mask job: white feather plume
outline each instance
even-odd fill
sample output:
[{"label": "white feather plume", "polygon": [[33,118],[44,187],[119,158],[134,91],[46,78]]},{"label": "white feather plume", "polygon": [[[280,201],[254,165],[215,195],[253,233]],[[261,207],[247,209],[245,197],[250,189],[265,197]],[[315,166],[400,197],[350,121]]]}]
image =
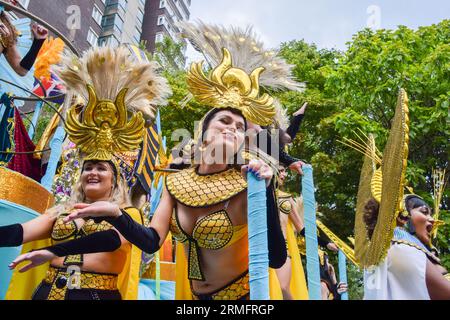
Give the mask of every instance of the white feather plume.
[{"label": "white feather plume", "polygon": [[63,54],[62,60],[59,65],[54,67],[54,71],[64,83],[68,91],[71,91],[78,95],[86,104],[89,96],[85,85],[89,84],[93,86],[99,99],[108,99],[114,101],[121,89],[128,88],[129,90],[125,98],[125,104],[130,111],[141,111],[146,120],[153,120],[155,116],[157,106],[166,105],[168,97],[172,94],[169,84],[166,79],[158,73],[159,66],[157,62],[139,61],[132,56],[129,50],[125,47],[95,47],[90,49],[80,58],[68,53]]},{"label": "white feather plume", "polygon": [[265,71],[260,75],[260,83],[263,87],[274,90],[281,90],[285,89],[289,90],[300,91],[304,90],[306,84],[297,82],[292,75],[292,70],[293,66],[289,64],[274,50],[269,50],[265,49],[263,44],[258,38],[251,26],[244,29],[237,27],[231,27],[228,29],[222,26],[206,24],[199,20],[195,23],[189,22],[181,22],[177,24],[182,31],[182,36],[188,39],[197,51],[201,52],[212,66],[217,66],[222,61],[222,48],[227,48],[232,54],[234,67],[241,68],[249,74],[255,69],[259,67],[264,67]]}]

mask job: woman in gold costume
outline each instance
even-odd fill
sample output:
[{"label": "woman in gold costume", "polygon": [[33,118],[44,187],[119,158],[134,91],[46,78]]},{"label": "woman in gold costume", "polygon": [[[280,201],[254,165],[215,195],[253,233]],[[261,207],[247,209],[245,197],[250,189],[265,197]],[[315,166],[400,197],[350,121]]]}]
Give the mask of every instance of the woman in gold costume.
[{"label": "woman in gold costume", "polygon": [[[286,248],[280,225],[273,184],[273,169],[265,162],[245,152],[245,132],[250,122],[264,127],[273,123],[275,114],[274,99],[267,93],[260,92],[260,83],[290,84],[295,88],[295,82],[289,78],[290,67],[273,53],[261,49],[260,43],[255,43],[248,33],[237,30],[233,36],[225,37],[222,30],[200,28],[196,31],[197,41],[206,41],[203,36],[213,40],[221,39],[226,42],[215,43],[216,57],[209,60],[217,62],[209,75],[205,75],[201,63],[194,63],[188,73],[187,83],[192,94],[198,102],[214,108],[204,116],[199,128],[195,148],[195,163],[192,167],[167,176],[164,190],[158,207],[152,219],[150,227],[146,228],[136,223],[116,205],[106,203],[86,204],[67,217],[66,221],[86,217],[106,218],[125,238],[146,252],[151,253],[157,251],[164,241],[169,231],[177,241],[176,274],[176,299],[227,300],[249,299],[249,295],[247,201],[247,184],[243,176],[249,171],[267,183],[267,215],[269,254],[269,266],[275,269],[280,268],[286,261]],[[255,65],[242,58],[248,56],[248,49],[252,55],[258,54],[263,65]],[[270,293],[271,299],[282,299],[281,290],[273,284]],[[233,61],[247,62],[247,67],[234,65]],[[244,165],[243,158],[251,161]],[[275,74],[279,75],[276,79],[270,78]],[[217,31],[222,37],[211,33]],[[189,40],[194,41],[195,36],[190,36]],[[280,66],[275,71],[275,62]]]},{"label": "woman in gold costume", "polygon": [[[122,175],[118,157],[123,153],[131,153],[137,150],[143,138],[145,121],[142,112],[148,117],[153,117],[153,102],[148,97],[154,96],[161,100],[170,92],[166,80],[156,74],[156,65],[151,63],[137,63],[125,48],[114,49],[105,47],[91,49],[80,59],[68,55],[57,71],[67,87],[84,99],[85,103],[73,105],[67,113],[66,128],[70,140],[76,144],[81,154],[82,165],[80,178],[73,188],[71,199],[50,209],[43,215],[27,223],[0,228],[0,246],[15,246],[43,239],[51,239],[51,245],[43,249],[23,254],[10,264],[10,269],[19,269],[11,282],[7,298],[14,299],[19,297],[38,300],[104,300],[137,299],[141,251],[116,232],[111,224],[91,219],[78,219],[66,224],[63,220],[82,203],[91,205],[106,204],[114,205],[139,224],[143,223],[140,211],[131,206],[126,182]],[[27,270],[47,262],[51,261],[44,278],[32,296],[22,296],[31,289],[23,276]],[[19,263],[30,261],[27,265],[19,267]],[[23,285],[28,286],[24,291]]]}]

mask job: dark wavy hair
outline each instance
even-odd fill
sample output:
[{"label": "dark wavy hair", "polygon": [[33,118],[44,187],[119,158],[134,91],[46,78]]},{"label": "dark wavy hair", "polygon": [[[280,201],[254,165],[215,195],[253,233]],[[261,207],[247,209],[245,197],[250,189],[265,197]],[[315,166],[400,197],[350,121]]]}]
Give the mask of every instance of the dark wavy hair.
[{"label": "dark wavy hair", "polygon": [[411,196],[407,196],[405,200],[405,207],[409,214],[410,212],[411,214],[411,210],[421,207],[426,206],[424,207],[430,208],[426,202],[423,199],[416,195],[409,195]]},{"label": "dark wavy hair", "polygon": [[367,230],[369,238],[371,239],[377,223],[379,212],[379,203],[373,198],[371,198],[366,204],[364,208],[363,220],[366,225]]}]

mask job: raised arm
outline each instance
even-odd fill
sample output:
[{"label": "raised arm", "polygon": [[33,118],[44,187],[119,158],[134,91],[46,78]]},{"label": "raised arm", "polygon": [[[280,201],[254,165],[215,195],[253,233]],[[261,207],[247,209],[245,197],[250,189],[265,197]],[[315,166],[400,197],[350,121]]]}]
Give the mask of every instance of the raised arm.
[{"label": "raised arm", "polygon": [[48,30],[43,27],[36,24],[32,24],[31,29],[34,37],[33,42],[30,49],[26,55],[22,58],[19,53],[16,44],[14,44],[7,48],[3,52],[6,59],[11,67],[17,74],[21,76],[25,76],[32,67],[45,40],[48,34]]}]

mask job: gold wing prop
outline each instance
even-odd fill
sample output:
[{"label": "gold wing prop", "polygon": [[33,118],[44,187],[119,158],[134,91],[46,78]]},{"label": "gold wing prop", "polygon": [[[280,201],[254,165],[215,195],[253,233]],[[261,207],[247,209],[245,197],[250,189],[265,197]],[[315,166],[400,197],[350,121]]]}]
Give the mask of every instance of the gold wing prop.
[{"label": "gold wing prop", "polygon": [[357,263],[353,248],[352,248],[342,240],[323,224],[321,221],[317,220],[316,222],[318,227],[324,232],[327,236],[345,255],[354,265],[359,267],[358,263]]},{"label": "gold wing prop", "polygon": [[208,78],[203,71],[203,62],[192,64],[187,77],[187,81],[190,91],[199,102],[215,108],[234,108],[242,112],[243,116],[250,121],[263,126],[271,124],[276,113],[274,105],[274,99],[266,93],[260,95],[259,77],[264,70],[262,67],[256,69],[249,75],[244,70],[233,67],[232,58],[229,50],[223,47],[223,58],[221,63],[214,69],[213,69]]},{"label": "gold wing prop", "polygon": [[382,167],[382,181],[381,200],[379,209],[379,213],[376,226],[368,247],[367,254],[363,262],[364,266],[378,265],[385,257],[390,246],[396,224],[396,220],[399,214],[404,208],[404,203],[403,199],[405,183],[405,176],[408,156],[409,130],[409,117],[408,98],[405,90],[401,89],[399,95],[396,109],[388,140],[383,152]]}]

